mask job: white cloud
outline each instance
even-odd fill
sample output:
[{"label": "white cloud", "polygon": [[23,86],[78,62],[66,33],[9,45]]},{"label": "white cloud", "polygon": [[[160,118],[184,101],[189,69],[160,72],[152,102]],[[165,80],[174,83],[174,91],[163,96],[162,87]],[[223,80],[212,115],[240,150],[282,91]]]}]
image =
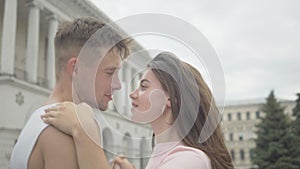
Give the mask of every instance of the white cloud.
[{"label": "white cloud", "polygon": [[208,1],[202,0],[188,0],[184,1],[164,0],[151,0],[146,1],[130,0],[125,1],[119,0],[93,0],[104,12],[114,20],[135,14],[142,13],[162,13],[176,16],[189,22],[198,28],[209,40],[218,54],[224,69],[226,79],[227,95],[227,99],[233,100],[268,96],[269,91],[274,89],[278,97],[289,98],[294,99],[294,93],[300,92],[300,30],[300,0],[247,0],[243,1],[237,0],[230,0],[222,1],[212,0]]}]

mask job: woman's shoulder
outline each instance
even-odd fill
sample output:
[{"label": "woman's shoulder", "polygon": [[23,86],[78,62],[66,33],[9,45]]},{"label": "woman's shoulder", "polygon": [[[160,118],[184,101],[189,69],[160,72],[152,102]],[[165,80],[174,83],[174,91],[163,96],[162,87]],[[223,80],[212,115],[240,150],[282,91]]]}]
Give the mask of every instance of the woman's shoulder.
[{"label": "woman's shoulder", "polygon": [[171,150],[167,153],[162,161],[161,169],[167,169],[180,168],[199,169],[211,169],[211,166],[209,158],[202,150],[195,148],[183,145],[178,145]]}]

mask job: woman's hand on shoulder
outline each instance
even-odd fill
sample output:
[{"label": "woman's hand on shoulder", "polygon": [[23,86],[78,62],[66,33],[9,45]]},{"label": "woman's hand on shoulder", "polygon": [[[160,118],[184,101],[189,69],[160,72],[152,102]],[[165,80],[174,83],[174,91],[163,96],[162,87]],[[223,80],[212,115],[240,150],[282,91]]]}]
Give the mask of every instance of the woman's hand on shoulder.
[{"label": "woman's hand on shoulder", "polygon": [[[91,107],[85,103],[75,104],[71,102],[66,102],[55,105],[54,107],[49,108],[45,110],[46,113],[40,116],[45,123],[53,126],[66,134],[73,136],[77,134],[79,130],[82,130],[81,121],[86,120],[84,119],[89,119],[93,118],[93,111]],[[79,119],[78,117],[80,117],[80,121]]]}]

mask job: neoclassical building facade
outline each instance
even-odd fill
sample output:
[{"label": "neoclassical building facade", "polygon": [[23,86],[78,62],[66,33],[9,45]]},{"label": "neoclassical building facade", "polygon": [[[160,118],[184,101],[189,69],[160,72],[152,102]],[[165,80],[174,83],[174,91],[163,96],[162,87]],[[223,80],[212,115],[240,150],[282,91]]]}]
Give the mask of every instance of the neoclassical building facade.
[{"label": "neoclassical building facade", "polygon": [[[260,118],[264,116],[264,114],[261,110],[265,100],[261,99],[257,100],[251,100],[234,102],[230,103],[224,107],[222,122],[222,128],[224,135],[227,147],[230,153],[233,160],[234,164],[237,169],[249,169],[253,167],[251,160],[252,153],[254,148],[256,147],[255,140],[257,137],[255,133],[256,129],[256,125],[260,123]],[[292,120],[292,110],[295,105],[295,101],[283,100],[279,100],[281,106],[286,107],[285,112]]]},{"label": "neoclassical building facade", "polygon": [[[20,132],[30,116],[33,110],[42,105],[49,95],[54,85],[55,78],[54,71],[54,38],[59,22],[85,16],[92,16],[111,23],[111,20],[88,0],[0,0],[0,94],[0,103],[1,107],[0,116],[0,168],[5,169],[9,168],[9,161],[12,149],[17,139]],[[138,157],[151,151],[150,143],[145,139],[152,135],[149,125],[134,125],[116,112],[116,108],[110,102],[109,110],[103,113],[106,120],[109,121],[110,127],[104,129],[102,134],[104,138],[103,143],[112,152]],[[124,68],[120,72],[120,78],[124,87],[128,88],[128,83],[124,81],[138,72],[141,68],[140,63],[146,63],[150,58],[147,54],[142,54],[139,58],[125,63]],[[130,109],[127,95],[129,94],[126,90],[125,93],[116,95],[116,100],[122,103],[119,108],[123,108],[127,113]],[[144,168],[147,160],[136,158],[131,159],[137,168]],[[132,47],[132,51],[138,51],[142,49],[136,42]],[[132,81],[132,87],[138,86],[138,77]],[[112,158],[113,154],[107,152],[107,157]],[[119,133],[119,138],[113,133]],[[122,31],[118,26],[115,28]]]}]

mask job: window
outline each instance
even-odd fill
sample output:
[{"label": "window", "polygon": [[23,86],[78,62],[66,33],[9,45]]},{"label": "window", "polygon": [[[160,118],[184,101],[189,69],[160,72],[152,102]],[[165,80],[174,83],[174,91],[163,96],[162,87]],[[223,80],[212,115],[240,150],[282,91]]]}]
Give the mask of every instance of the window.
[{"label": "window", "polygon": [[240,142],[241,141],[243,141],[243,136],[241,134],[239,137]]},{"label": "window", "polygon": [[227,117],[229,122],[230,121],[232,120],[232,116],[231,113],[228,113]]},{"label": "window", "polygon": [[242,160],[246,159],[245,158],[244,154],[245,156],[244,151],[244,150],[240,150],[240,159]]},{"label": "window", "polygon": [[250,120],[250,112],[246,112],[246,116],[247,120]]},{"label": "window", "polygon": [[250,149],[250,150],[249,154],[251,159],[253,159],[255,156],[254,149]]},{"label": "window", "polygon": [[235,154],[234,150],[231,150],[230,152],[232,160],[235,160]]},{"label": "window", "polygon": [[237,114],[237,119],[240,120],[241,120],[241,113],[239,111]]},{"label": "window", "polygon": [[256,119],[259,119],[260,117],[260,112],[258,111],[256,111]]},{"label": "window", "polygon": [[123,145],[122,147],[123,151],[122,153],[129,156],[133,154],[133,143],[131,135],[130,135],[127,131],[123,137],[123,141],[122,139]]},{"label": "window", "polygon": [[230,141],[233,141],[233,133],[230,133],[229,135]]},{"label": "window", "polygon": [[141,157],[140,160],[140,164],[141,168],[146,168],[146,166],[148,162],[149,158],[146,157],[148,157],[147,154],[148,149],[147,151],[147,146],[144,146],[148,144],[147,143],[145,136],[144,138],[143,136],[140,142],[140,153]]}]

